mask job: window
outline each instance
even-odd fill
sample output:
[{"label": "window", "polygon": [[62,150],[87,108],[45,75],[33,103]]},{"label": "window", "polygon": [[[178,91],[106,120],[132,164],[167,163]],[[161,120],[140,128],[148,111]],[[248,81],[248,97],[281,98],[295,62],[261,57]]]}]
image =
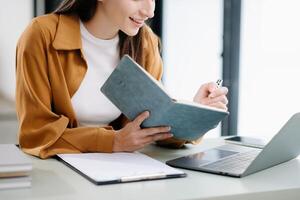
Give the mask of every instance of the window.
[{"label": "window", "polygon": [[25,0],[21,1],[17,0],[12,0],[4,2],[0,8],[0,26],[2,27],[0,33],[0,47],[1,45],[0,54],[0,93],[8,99],[13,101],[15,94],[15,56],[17,41],[21,34],[32,18],[33,14],[33,2],[30,0]]},{"label": "window", "polygon": [[[173,98],[179,99],[192,100],[200,85],[206,82],[215,81],[222,76],[222,59],[221,55],[222,51],[223,17],[223,1],[219,0],[164,0],[163,11],[163,20],[164,24],[163,29],[163,40],[164,78],[164,84],[167,90]],[[220,136],[220,126],[206,135],[209,136]]]},{"label": "window", "polygon": [[300,64],[299,56],[300,48],[300,30],[299,23],[300,15],[299,10],[300,6],[300,2],[296,0],[245,0],[242,5],[241,42],[240,88],[238,130],[239,135],[261,136],[268,139],[275,135],[292,114],[300,111],[300,94],[299,90]]}]

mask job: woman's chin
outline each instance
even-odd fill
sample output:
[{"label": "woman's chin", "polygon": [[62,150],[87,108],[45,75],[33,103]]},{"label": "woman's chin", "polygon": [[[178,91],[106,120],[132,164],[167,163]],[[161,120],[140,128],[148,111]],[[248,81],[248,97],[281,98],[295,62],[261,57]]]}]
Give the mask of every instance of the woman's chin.
[{"label": "woman's chin", "polygon": [[124,33],[129,36],[134,36],[138,34],[139,30],[140,29],[132,29],[128,30],[123,30]]}]

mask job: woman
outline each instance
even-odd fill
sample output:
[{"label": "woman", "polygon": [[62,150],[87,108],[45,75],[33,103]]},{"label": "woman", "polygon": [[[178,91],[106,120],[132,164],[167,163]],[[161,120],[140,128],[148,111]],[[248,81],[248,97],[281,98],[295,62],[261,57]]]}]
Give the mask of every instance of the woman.
[{"label": "woman", "polygon": [[[161,141],[160,143],[179,147],[188,142],[173,139],[168,127],[140,128],[140,124],[149,116],[148,112],[141,113],[134,121],[128,121],[114,105],[110,102],[99,92],[99,88],[111,73],[122,55],[128,54],[149,72],[155,79],[160,80],[162,75],[162,64],[159,52],[159,40],[145,23],[146,20],[154,16],[155,1],[151,0],[65,0],[53,14],[43,16],[33,19],[19,40],[17,48],[17,82],[16,95],[17,111],[20,123],[19,142],[23,151],[41,158],[47,158],[59,153],[104,152],[135,151],[154,141]],[[227,88],[217,88],[213,82],[201,86],[193,101],[216,107],[226,109],[227,100],[226,96]]]}]

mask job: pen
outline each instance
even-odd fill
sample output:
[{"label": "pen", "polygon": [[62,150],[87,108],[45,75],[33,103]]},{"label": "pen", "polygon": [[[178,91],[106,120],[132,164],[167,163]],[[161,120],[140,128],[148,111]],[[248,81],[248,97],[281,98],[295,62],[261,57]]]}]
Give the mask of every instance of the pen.
[{"label": "pen", "polygon": [[[221,87],[222,85],[223,80],[222,79],[218,79],[216,82],[217,86],[217,88]],[[208,96],[209,98],[213,98],[213,97],[210,93]]]},{"label": "pen", "polygon": [[216,82],[217,86],[219,87],[223,86],[222,85],[223,80],[222,79],[218,79]]}]

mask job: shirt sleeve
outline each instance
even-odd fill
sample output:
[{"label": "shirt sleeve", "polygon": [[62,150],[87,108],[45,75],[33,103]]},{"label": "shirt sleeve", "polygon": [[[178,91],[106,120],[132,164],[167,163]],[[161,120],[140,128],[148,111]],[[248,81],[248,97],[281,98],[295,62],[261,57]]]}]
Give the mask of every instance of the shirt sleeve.
[{"label": "shirt sleeve", "polygon": [[19,142],[20,146],[24,152],[43,158],[47,158],[59,153],[99,152],[112,152],[112,149],[115,133],[112,127],[90,127],[68,128],[69,120],[66,116],[57,114],[53,111],[51,98],[53,93],[49,79],[47,60],[47,51],[49,51],[45,36],[37,21],[33,20],[22,35],[17,45],[16,60],[16,105],[19,122]]}]

